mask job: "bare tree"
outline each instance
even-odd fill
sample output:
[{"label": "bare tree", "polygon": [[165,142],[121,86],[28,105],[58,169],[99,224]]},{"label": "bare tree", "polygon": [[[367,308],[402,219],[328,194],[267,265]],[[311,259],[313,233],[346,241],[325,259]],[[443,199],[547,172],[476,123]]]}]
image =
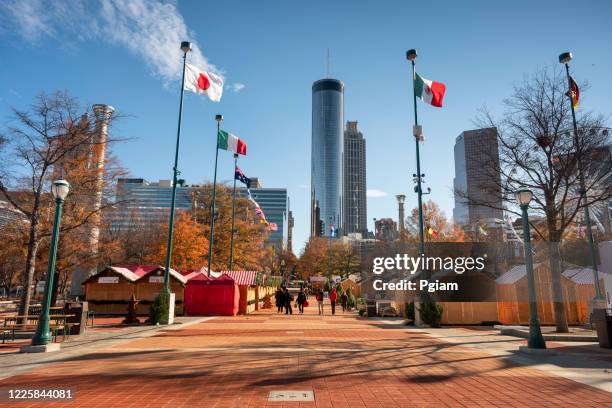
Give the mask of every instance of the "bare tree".
[{"label": "bare tree", "polygon": [[[51,95],[41,93],[29,110],[13,109],[13,118],[0,134],[0,186],[0,192],[10,204],[23,213],[28,221],[27,246],[24,272],[22,276],[23,294],[20,300],[20,315],[28,314],[36,268],[36,260],[44,238],[49,236],[51,216],[54,207],[53,199],[49,193],[52,178],[65,177],[72,185],[71,201],[67,203],[65,221],[62,225],[63,236],[69,231],[77,231],[89,222],[97,218],[97,214],[104,206],[91,207],[91,196],[98,194],[106,186],[100,186],[98,175],[99,169],[89,166],[87,158],[100,147],[92,135],[92,131],[95,127],[95,115],[80,106],[78,102],[65,92],[57,92]],[[106,139],[103,143],[108,144],[114,140]]]},{"label": "bare tree", "polygon": [[[574,138],[571,113],[567,95],[567,82],[563,72],[555,68],[540,70],[515,87],[512,95],[504,101],[506,110],[501,118],[497,120],[485,107],[475,122],[479,127],[494,127],[498,130],[499,158],[482,156],[480,166],[495,182],[488,186],[481,186],[491,194],[502,195],[502,210],[512,214],[521,215],[513,194],[520,186],[526,186],[534,192],[530,214],[544,218],[544,222],[530,224],[538,237],[547,243],[547,254],[551,269],[556,328],[560,332],[568,331],[561,280],[560,243],[566,230],[583,210],[584,206],[611,200],[612,188],[608,182],[611,166],[608,155],[607,161],[595,160],[594,152],[607,149],[610,142],[603,116],[582,110],[577,111],[578,137]],[[588,176],[585,188],[587,200],[580,201],[578,162]],[[495,208],[490,201],[477,200],[461,191],[456,191],[471,205],[481,205]],[[581,89],[586,90],[588,84],[582,84]]]}]

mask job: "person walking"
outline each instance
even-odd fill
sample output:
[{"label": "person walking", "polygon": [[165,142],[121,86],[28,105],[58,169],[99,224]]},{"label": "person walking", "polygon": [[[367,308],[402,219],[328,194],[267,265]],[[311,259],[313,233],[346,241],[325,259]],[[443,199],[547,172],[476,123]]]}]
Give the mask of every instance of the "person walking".
[{"label": "person walking", "polygon": [[275,293],[275,302],[277,309],[277,313],[282,313],[285,302],[284,299],[284,292],[281,287],[278,287],[276,292]]},{"label": "person walking", "polygon": [[287,288],[285,288],[284,291],[284,300],[285,314],[291,314],[292,316],[292,302],[294,299],[293,295],[289,292]]},{"label": "person walking", "polygon": [[318,307],[318,311],[319,315],[323,315],[324,313],[323,304],[324,296],[322,291],[320,290],[318,290],[315,295],[315,297],[317,301]]},{"label": "person walking", "polygon": [[347,308],[348,301],[348,297],[346,293],[344,291],[340,297],[340,301],[342,308],[343,313],[346,312]]},{"label": "person walking", "polygon": [[329,297],[331,305],[332,315],[335,315],[335,312],[336,302],[338,298],[337,292],[335,287],[330,291],[329,296]]},{"label": "person walking", "polygon": [[301,289],[297,297],[297,301],[299,313],[302,314],[304,313],[304,306],[307,300],[306,294],[305,293],[303,289]]}]

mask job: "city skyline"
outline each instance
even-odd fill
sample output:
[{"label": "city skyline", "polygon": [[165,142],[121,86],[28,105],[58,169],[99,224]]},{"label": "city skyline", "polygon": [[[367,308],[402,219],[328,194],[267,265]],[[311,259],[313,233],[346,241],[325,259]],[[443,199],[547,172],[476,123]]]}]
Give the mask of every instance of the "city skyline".
[{"label": "city skyline", "polygon": [[[559,65],[556,58],[561,51],[572,50],[575,57],[571,64],[577,81],[588,80],[592,87],[583,93],[580,109],[591,109],[609,114],[612,62],[605,49],[611,31],[605,17],[611,14],[608,2],[594,2],[590,7],[589,18],[572,21],[572,35],[558,22],[566,21],[571,2],[531,5],[529,15],[520,7],[476,2],[466,6],[447,3],[432,5],[431,10],[441,15],[439,32],[430,33],[425,22],[405,21],[415,7],[397,2],[384,8],[341,2],[327,5],[329,12],[322,16],[317,11],[324,3],[255,7],[246,2],[234,3],[248,12],[238,16],[232,7],[216,4],[206,8],[184,2],[165,9],[181,23],[165,29],[174,30],[175,43],[154,48],[157,39],[152,33],[129,29],[127,38],[112,36],[110,40],[89,31],[76,37],[70,25],[53,22],[55,7],[37,14],[38,31],[30,20],[16,19],[10,2],[0,7],[3,18],[0,33],[5,40],[0,46],[3,65],[0,75],[0,118],[7,119],[11,106],[26,107],[37,92],[67,89],[84,103],[107,102],[127,116],[112,131],[133,139],[117,147],[114,152],[131,174],[154,180],[171,178],[171,156],[178,104],[178,83],[171,68],[152,50],[175,50],[177,58],[168,58],[177,64],[180,40],[192,40],[202,51],[195,64],[204,56],[226,76],[226,88],[221,104],[213,104],[196,95],[185,95],[184,136],[181,164],[182,177],[196,184],[212,180],[216,112],[225,114],[224,128],[243,136],[249,145],[249,154],[240,165],[247,174],[258,174],[269,186],[287,186],[295,219],[294,250],[298,254],[309,234],[309,201],[310,85],[325,74],[326,49],[330,48],[330,75],[342,79],[346,86],[345,117],[359,120],[361,130],[370,137],[368,152],[369,219],[396,215],[395,194],[405,193],[407,213],[417,205],[410,176],[415,172],[412,136],[410,69],[404,58],[405,49],[418,48],[417,71],[448,84],[445,107],[437,111],[424,106],[418,111],[426,139],[421,152],[427,183],[434,188],[430,197],[450,216],[453,206],[452,167],[438,164],[452,162],[454,136],[469,128],[480,107],[486,104],[496,115],[500,113],[501,101],[512,92],[512,86],[539,68]],[[212,14],[220,21],[231,19],[244,29],[220,35],[217,24],[201,24],[204,16]],[[220,154],[220,180],[231,180],[232,157]],[[300,23],[294,16],[320,21],[321,41],[312,41],[312,26]],[[38,63],[23,64],[24,57],[32,61],[44,61],[44,75]],[[253,20],[267,28],[253,31]],[[471,69],[457,70],[455,64],[465,64]],[[469,33],[462,28],[468,25],[474,28]],[[521,22],[521,30],[515,29],[518,18]],[[137,16],[146,22],[146,12]],[[98,13],[90,18],[99,23]],[[130,35],[137,47],[129,44]]]}]

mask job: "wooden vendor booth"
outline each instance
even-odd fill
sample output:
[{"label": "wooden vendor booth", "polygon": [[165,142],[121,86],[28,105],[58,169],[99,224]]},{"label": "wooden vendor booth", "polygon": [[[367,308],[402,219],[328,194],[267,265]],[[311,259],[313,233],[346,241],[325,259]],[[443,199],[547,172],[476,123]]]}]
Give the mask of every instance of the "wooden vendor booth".
[{"label": "wooden vendor booth", "polygon": [[89,309],[97,314],[106,315],[126,315],[129,302],[132,298],[135,286],[134,282],[140,277],[127,268],[122,267],[109,266],[96,274],[90,277],[83,283],[86,299],[89,303]]},{"label": "wooden vendor booth", "polygon": [[[148,315],[150,306],[154,301],[157,296],[162,290],[164,286],[164,279],[165,267],[157,266],[153,268],[149,268],[136,280],[135,285],[136,298],[140,301],[137,306],[137,314],[142,315]],[[184,298],[185,286],[187,282],[187,278],[170,267],[170,291],[175,294],[175,315],[182,315],[184,312]]]},{"label": "wooden vendor booth", "polygon": [[218,278],[210,278],[204,273],[200,272],[196,272],[186,276],[187,282],[185,289],[185,314],[191,316],[221,315],[224,316],[235,316],[238,312],[240,295],[238,286],[232,278],[226,275],[222,275]]},{"label": "wooden vendor booth", "polygon": [[[527,285],[526,265],[517,265],[501,276],[496,279],[496,286],[499,321],[503,324],[529,324],[529,301]],[[534,268],[534,276],[538,315],[541,325],[553,325],[555,321],[551,273],[548,263],[535,263]],[[574,299],[574,285],[571,280],[561,275],[561,281],[564,298],[564,305],[568,324],[573,325],[581,324],[578,318],[576,302],[567,299]]]},{"label": "wooden vendor booth", "polygon": [[[590,322],[589,309],[589,303],[595,296],[594,274],[592,268],[575,267],[577,268],[568,269],[563,272],[562,275],[570,280],[574,285],[572,294],[573,298],[565,299],[571,303],[575,303],[577,314],[577,319],[580,324],[586,324]],[[605,293],[604,274],[600,272],[598,274],[600,287],[602,292]]]}]

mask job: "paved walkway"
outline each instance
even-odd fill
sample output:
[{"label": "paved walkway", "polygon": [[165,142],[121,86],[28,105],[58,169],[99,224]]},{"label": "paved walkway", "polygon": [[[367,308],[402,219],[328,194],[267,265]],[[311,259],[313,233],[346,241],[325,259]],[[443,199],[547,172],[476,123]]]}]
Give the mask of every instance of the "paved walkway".
[{"label": "paved walkway", "polygon": [[[490,332],[471,329],[409,329],[395,321],[362,319],[353,314],[317,316],[315,307],[309,307],[305,315],[284,316],[267,311],[247,316],[221,317],[173,330],[162,329],[151,336],[141,337],[103,346],[95,350],[62,359],[1,380],[0,387],[32,388],[71,387],[76,391],[76,400],[70,403],[0,403],[0,407],[44,406],[95,407],[264,407],[268,406],[345,408],[352,407],[515,407],[612,406],[612,394],[604,391],[606,383],[597,388],[553,373],[535,365],[537,360],[512,360],[512,349],[525,342],[512,338],[498,338]],[[315,402],[269,402],[270,391],[314,391]],[[598,364],[608,364],[605,354],[592,356]],[[495,344],[504,344],[508,354],[504,354]]]}]

